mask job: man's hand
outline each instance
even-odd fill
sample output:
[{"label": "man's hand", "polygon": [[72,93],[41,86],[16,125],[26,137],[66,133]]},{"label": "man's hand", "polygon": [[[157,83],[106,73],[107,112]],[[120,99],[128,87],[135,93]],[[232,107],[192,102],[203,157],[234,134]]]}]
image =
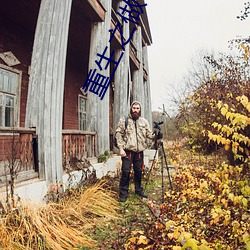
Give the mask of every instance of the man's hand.
[{"label": "man's hand", "polygon": [[123,148],[120,148],[120,155],[121,157],[125,157],[126,155],[126,153]]}]

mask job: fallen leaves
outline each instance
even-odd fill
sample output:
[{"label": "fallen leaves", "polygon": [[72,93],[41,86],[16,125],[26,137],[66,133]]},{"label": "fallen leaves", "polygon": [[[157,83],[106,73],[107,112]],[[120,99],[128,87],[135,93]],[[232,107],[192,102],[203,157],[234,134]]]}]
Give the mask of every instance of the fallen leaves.
[{"label": "fallen leaves", "polygon": [[[249,210],[250,206],[249,187],[249,179],[242,174],[242,168],[229,166],[225,163],[215,166],[196,166],[192,164],[179,166],[177,172],[172,176],[174,188],[166,192],[164,202],[160,207],[161,208],[160,215],[169,219],[164,223],[160,219],[153,223],[147,232],[143,233],[142,241],[138,235],[134,241],[130,241],[130,247],[133,245],[139,248],[126,248],[129,249],[139,249],[143,245],[149,249],[165,249],[182,250],[186,249],[199,250],[223,249],[232,250],[245,248],[250,250],[250,221]],[[153,210],[155,205],[149,201],[148,206]]]}]

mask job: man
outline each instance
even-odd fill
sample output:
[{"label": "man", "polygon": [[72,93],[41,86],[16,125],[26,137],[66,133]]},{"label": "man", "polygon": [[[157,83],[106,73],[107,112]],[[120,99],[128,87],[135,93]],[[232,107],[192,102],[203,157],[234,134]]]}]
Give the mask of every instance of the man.
[{"label": "man", "polygon": [[119,190],[120,202],[125,202],[128,196],[129,185],[130,179],[130,172],[133,163],[134,177],[135,193],[142,197],[147,198],[147,194],[144,194],[143,189],[141,183],[142,176],[143,156],[143,152],[147,146],[147,138],[151,139],[155,139],[155,135],[151,131],[147,120],[141,116],[141,105],[138,101],[134,101],[131,106],[129,115],[127,119],[127,126],[125,126],[125,117],[121,118],[118,124],[115,134],[117,140],[117,144],[119,149],[120,155],[122,158],[122,173],[119,186]]}]

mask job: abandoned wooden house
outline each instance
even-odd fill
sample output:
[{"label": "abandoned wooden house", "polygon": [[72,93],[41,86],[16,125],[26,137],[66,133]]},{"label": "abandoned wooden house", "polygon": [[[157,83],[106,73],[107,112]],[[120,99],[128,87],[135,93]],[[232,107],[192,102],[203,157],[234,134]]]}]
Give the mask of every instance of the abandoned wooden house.
[{"label": "abandoned wooden house", "polygon": [[[151,107],[149,74],[147,48],[152,42],[146,8],[144,0],[137,0],[141,7],[135,7],[138,13],[136,22],[128,21],[117,13],[126,7],[128,1],[118,0],[3,0],[0,6],[0,154],[0,184],[4,184],[9,165],[18,163],[19,178],[20,182],[32,178],[38,178],[49,184],[61,180],[65,170],[71,159],[90,158],[98,156],[106,150],[113,150],[113,132],[120,117],[126,115],[133,100],[138,100],[142,103],[144,116],[151,122]],[[102,101],[97,94],[82,89],[90,70],[96,68],[97,53],[101,54],[108,45],[107,57],[114,51],[114,58],[118,58],[124,53]],[[108,78],[114,69],[111,64],[103,73]],[[122,29],[123,38],[116,27],[118,23]],[[111,33],[110,29],[114,31],[113,37],[110,41]],[[121,46],[126,41],[125,51]],[[129,38],[134,29],[133,37]]]}]

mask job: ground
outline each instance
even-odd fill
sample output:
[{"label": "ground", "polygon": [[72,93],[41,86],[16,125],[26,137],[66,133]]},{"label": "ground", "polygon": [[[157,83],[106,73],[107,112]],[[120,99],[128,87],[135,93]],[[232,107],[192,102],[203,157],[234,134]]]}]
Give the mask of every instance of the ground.
[{"label": "ground", "polygon": [[[118,249],[123,250],[136,250],[147,249],[158,250],[169,249],[174,250],[191,249],[213,250],[236,250],[250,249],[250,218],[249,213],[250,201],[249,172],[245,172],[241,166],[231,166],[226,163],[224,155],[203,156],[199,154],[193,154],[188,150],[180,150],[176,147],[168,151],[171,162],[176,166],[172,185],[174,190],[170,190],[169,179],[165,166],[162,172],[160,161],[156,163],[152,172],[144,174],[143,187],[149,199],[142,199],[134,194],[134,186],[132,181],[130,185],[129,196],[125,203],[118,203],[121,219],[97,224],[89,234],[98,242],[98,246],[93,249],[98,250]],[[118,201],[118,192],[119,178],[106,178],[107,188],[114,191],[114,197]]]},{"label": "ground", "polygon": [[[142,232],[146,232],[155,220],[156,221],[159,214],[160,209],[159,208],[161,204],[163,196],[162,192],[169,188],[168,176],[164,174],[162,184],[162,178],[161,171],[151,171],[150,174],[145,174],[143,181],[144,192],[148,195],[147,199],[138,197],[134,192],[134,188],[133,177],[130,184],[129,195],[128,199],[123,203],[119,203],[121,216],[122,219],[118,221],[112,221],[103,225],[98,225],[98,227],[94,228],[91,234],[94,239],[98,242],[98,247],[95,249],[102,250],[115,249],[119,250],[126,249],[125,246],[132,234],[133,235]],[[106,177],[108,188],[112,189],[116,194],[116,198],[119,199],[118,195],[119,177],[115,178],[110,178]]]}]

